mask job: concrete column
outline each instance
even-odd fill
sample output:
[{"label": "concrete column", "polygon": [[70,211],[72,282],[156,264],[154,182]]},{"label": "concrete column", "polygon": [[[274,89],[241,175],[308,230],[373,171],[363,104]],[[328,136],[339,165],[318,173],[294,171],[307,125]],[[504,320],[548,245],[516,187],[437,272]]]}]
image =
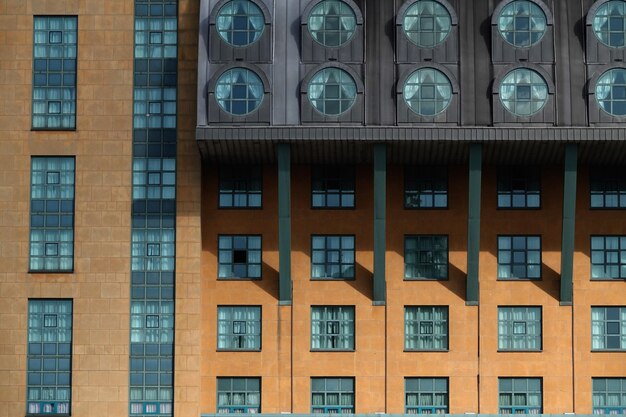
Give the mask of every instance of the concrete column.
[{"label": "concrete column", "polygon": [[386,153],[386,144],[375,144],[373,149],[374,157],[373,165],[374,175],[374,256],[373,289],[373,305],[384,305],[386,300],[385,264],[386,246],[386,172],[387,168]]},{"label": "concrete column", "polygon": [[278,174],[278,206],[279,274],[279,304],[284,305],[290,305],[292,301],[291,257],[291,200],[290,191],[291,183],[290,179],[291,175],[290,148],[289,144],[278,144],[276,150],[277,154]]},{"label": "concrete column", "polygon": [[482,144],[471,144],[469,151],[469,189],[468,212],[468,229],[467,270],[466,305],[479,305],[479,266],[480,244],[480,222],[481,200],[482,153]]},{"label": "concrete column", "polygon": [[562,246],[560,300],[561,305],[571,305],[573,300],[573,263],[575,232],[576,198],[578,152],[576,144],[567,144],[565,148],[564,163],[564,183],[562,233]]}]

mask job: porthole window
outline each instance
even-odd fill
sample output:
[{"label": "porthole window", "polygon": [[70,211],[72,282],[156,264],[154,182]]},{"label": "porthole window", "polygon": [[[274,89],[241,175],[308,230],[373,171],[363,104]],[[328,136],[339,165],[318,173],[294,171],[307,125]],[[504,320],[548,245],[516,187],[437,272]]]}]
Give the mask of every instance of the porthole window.
[{"label": "porthole window", "polygon": [[403,92],[403,96],[406,103],[411,110],[417,114],[423,116],[433,116],[442,112],[449,106],[452,96],[452,86],[450,81],[447,76],[437,69],[431,68],[422,68],[412,73],[407,79],[404,85]]},{"label": "porthole window", "polygon": [[343,113],[350,109],[355,102],[357,94],[357,86],[355,81],[349,73],[342,69],[334,67],[330,67],[321,70],[314,75],[309,82],[307,92],[308,99],[314,108],[321,113],[325,115],[335,116]]},{"label": "porthole window", "polygon": [[451,30],[452,23],[450,14],[444,6],[436,1],[430,0],[418,0],[406,9],[403,19],[402,27],[405,34],[411,42],[422,48],[431,48],[443,42],[447,37]]},{"label": "porthole window", "polygon": [[259,39],[264,29],[265,19],[263,12],[256,4],[248,0],[231,0],[222,6],[217,14],[216,25],[219,35],[224,41],[233,46],[240,47],[244,47],[253,43]]},{"label": "porthole window", "polygon": [[610,47],[620,48],[626,46],[626,2],[621,0],[611,0],[601,5],[597,10],[593,18],[592,24],[594,33],[600,42]]},{"label": "porthole window", "polygon": [[515,0],[505,6],[498,17],[498,26],[499,32],[505,41],[517,47],[529,47],[539,42],[544,35],[547,29],[547,19],[545,14],[541,8],[536,4],[527,0]]},{"label": "porthole window", "polygon": [[526,68],[519,68],[510,72],[505,76],[500,85],[499,92],[500,99],[504,107],[513,114],[520,116],[530,116],[540,111],[545,105],[548,99],[548,86],[545,80],[540,74],[533,70]]},{"label": "porthole window", "polygon": [[243,68],[232,68],[223,73],[216,82],[215,95],[217,102],[221,109],[230,114],[238,116],[243,116],[251,113],[257,109],[261,104],[264,94],[264,86],[262,81],[258,75],[249,69]]},{"label": "porthole window", "polygon": [[308,30],[314,40],[327,47],[339,47],[349,42],[355,33],[357,21],[355,13],[349,5],[342,1],[336,0],[324,0],[317,4],[311,11],[308,18]]},{"label": "porthole window", "polygon": [[596,85],[595,93],[596,99],[601,108],[608,113],[614,116],[626,116],[626,69],[620,68],[608,70],[600,76]]}]

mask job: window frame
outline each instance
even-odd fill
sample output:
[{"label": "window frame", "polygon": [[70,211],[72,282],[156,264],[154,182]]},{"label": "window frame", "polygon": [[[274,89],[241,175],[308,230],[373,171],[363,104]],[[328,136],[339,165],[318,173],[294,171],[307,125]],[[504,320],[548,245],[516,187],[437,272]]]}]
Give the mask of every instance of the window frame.
[{"label": "window frame", "polygon": [[[591,166],[589,169],[589,210],[626,210],[626,174],[624,174],[616,167],[610,167],[606,168],[598,166]],[[608,190],[596,191],[596,195],[601,196],[603,201],[602,206],[594,206],[593,201],[594,191],[593,187],[594,183],[600,183],[604,189],[615,183],[616,187],[615,191]],[[614,207],[606,207],[607,193],[614,193],[618,204]],[[624,205],[620,202],[622,195],[623,195]],[[621,184],[623,186],[623,190],[619,189]]]},{"label": "window frame", "polygon": [[[354,352],[356,349],[356,307],[353,305],[310,305],[310,352]],[[313,342],[314,334],[320,338],[320,346],[322,338],[330,339],[335,338],[339,341],[343,336],[350,340],[351,347],[345,348],[339,347],[314,347]],[[347,309],[351,310],[352,316],[352,320],[344,320],[340,319],[336,320],[328,318],[327,314],[333,312],[329,310],[335,310],[334,312],[339,314],[343,313],[343,309]],[[338,329],[338,333],[328,333],[328,322],[337,322]],[[319,321],[323,330],[321,334],[314,333],[314,321]],[[344,335],[342,332],[343,326],[346,322],[351,329],[351,333]],[[321,311],[320,320],[314,320],[313,316],[315,308]]]},{"label": "window frame", "polygon": [[[519,281],[539,281],[543,280],[543,250],[542,235],[535,235],[531,234],[527,235],[513,234],[509,234],[505,235],[497,235],[496,239],[497,255],[497,281],[508,281],[512,282]],[[529,250],[539,252],[539,263],[529,265],[527,261],[524,262],[526,272],[526,276],[522,277],[517,277],[513,275],[512,268],[516,265],[521,265],[523,264],[513,262],[513,252],[517,252],[522,251],[519,249],[514,251],[513,244],[513,238],[525,237],[525,246],[523,250],[525,254],[525,259],[527,259]],[[507,250],[510,252],[511,261],[505,265],[511,268],[510,273],[511,277],[505,277],[501,276],[500,271],[501,262],[500,261],[500,252]],[[539,249],[528,249],[528,238],[539,238]],[[539,275],[536,277],[528,277],[528,268],[533,265],[538,265],[539,269]],[[500,238],[511,238],[511,247],[508,249],[500,249]]]},{"label": "window frame", "polygon": [[[356,278],[356,237],[354,234],[340,235],[325,235],[311,235],[311,241],[310,264],[311,268],[310,279],[313,281],[354,281]],[[351,276],[345,275],[341,272],[342,267],[349,264],[339,261],[339,263],[332,263],[328,261],[328,251],[333,249],[328,249],[328,238],[339,238],[339,247],[337,250],[341,259],[344,251],[348,252],[351,250],[353,261],[351,265],[352,271]],[[329,276],[327,273],[323,276],[319,277],[314,276],[314,266],[323,266],[325,271],[332,265],[339,265],[340,269],[340,276],[338,277]],[[323,252],[324,256],[324,263],[314,263],[314,252]],[[317,238],[324,238],[324,249],[314,249],[314,240]],[[352,238],[352,249],[344,249],[343,246],[343,238]]]},{"label": "window frame", "polygon": [[341,49],[351,44],[360,33],[359,29],[363,24],[363,18],[359,8],[352,0],[335,0],[337,1],[346,4],[351,10],[354,16],[355,24],[354,29],[345,42],[338,45],[330,46],[324,44],[316,39],[311,32],[310,25],[310,18],[313,10],[319,5],[329,0],[316,0],[309,3],[304,10],[301,16],[301,25],[306,26],[306,29],[311,39],[321,47],[326,49]]},{"label": "window frame", "polygon": [[[404,281],[448,281],[449,279],[450,268],[449,251],[449,234],[404,234],[404,252],[403,256],[404,262]],[[435,252],[439,252],[443,253],[444,250],[437,250],[433,249],[433,240],[437,238],[445,240],[445,262],[441,263],[429,262],[419,262],[421,252],[422,253],[432,253],[432,258],[435,259]],[[409,267],[415,269],[419,267],[432,267],[434,272],[438,265],[441,266],[445,266],[445,276],[440,277],[408,276]],[[408,252],[407,244],[410,239],[416,240],[415,244],[416,248],[414,255],[416,259],[416,264],[409,264],[407,261],[407,256],[412,254]],[[419,248],[421,239],[431,239],[430,250],[422,250]]]},{"label": "window frame", "polygon": [[[356,381],[355,377],[346,377],[342,376],[334,377],[310,377],[311,391],[311,414],[334,414],[328,411],[334,411],[339,414],[344,414],[344,409],[348,410],[348,414],[355,414],[356,406]],[[335,405],[327,405],[327,399],[328,393],[333,393],[336,392],[338,396],[339,403]],[[313,399],[315,394],[322,394],[324,398],[324,404],[318,406],[314,405]],[[350,407],[341,404],[342,395],[352,395],[352,403]],[[338,391],[329,391],[327,388],[327,383],[333,380],[338,380]],[[324,381],[324,391],[314,391],[314,381]],[[345,391],[341,389],[342,382],[348,382],[352,381],[352,391]],[[317,409],[323,409],[323,412],[315,411]]]},{"label": "window frame", "polygon": [[[450,18],[450,29],[444,39],[430,47],[420,46],[415,42],[409,38],[404,29],[404,20],[407,10],[421,0],[406,0],[400,7],[396,13],[395,24],[399,31],[403,36],[402,41],[405,41],[413,47],[422,50],[433,50],[439,48],[445,47],[448,42],[456,42],[457,40],[453,39],[456,35],[455,30],[458,25],[458,17],[454,8],[447,0],[431,0],[442,6],[447,11]],[[397,42],[401,42],[399,38]]]},{"label": "window frame", "polygon": [[[263,210],[263,191],[264,187],[263,178],[263,165],[221,165],[218,167],[217,180],[217,208],[220,210]],[[222,205],[221,201],[222,191],[222,181],[231,181],[238,183],[245,182],[246,186],[245,194],[246,198],[246,206]],[[256,191],[250,191],[249,182],[258,181],[260,186],[258,193],[260,197],[260,202],[259,206],[250,206],[249,203],[250,194],[256,194]],[[244,170],[243,174],[237,178],[234,176],[230,176],[227,180],[225,177],[225,170],[232,170],[237,171]],[[236,195],[243,195],[244,191],[233,190],[230,194],[234,203]],[[258,171],[258,180],[255,180],[253,176],[255,172],[252,171]]]},{"label": "window frame", "polygon": [[[497,306],[498,320],[498,352],[543,352],[543,310],[542,306],[502,305]],[[512,347],[508,348],[501,347],[501,338],[508,336],[508,337],[512,346],[516,334],[514,328],[515,324],[519,322],[523,322],[525,331],[524,338],[524,348],[516,348]],[[530,321],[527,317],[530,308],[538,311],[539,315],[539,319],[534,321],[539,323],[539,334],[536,336],[528,336],[528,325]],[[500,320],[500,314],[501,310],[511,310],[511,313],[519,309],[525,309],[524,314],[525,318],[522,320]],[[529,348],[528,345],[530,337],[538,338],[538,348]],[[507,335],[502,335],[499,328],[504,324],[511,328],[511,333]]]},{"label": "window frame", "polygon": [[[404,188],[403,201],[405,210],[445,210],[449,209],[449,202],[450,198],[449,187],[449,174],[447,166],[434,166],[412,165],[405,165],[404,174]],[[434,190],[435,186],[429,187],[434,189],[428,194],[432,199],[433,205],[424,207],[420,206],[416,207],[407,205],[407,194],[410,183],[415,183],[416,187],[415,194],[418,197],[425,193],[420,192],[419,188],[425,183],[433,184],[438,182],[445,183],[445,193],[438,192]],[[437,195],[445,195],[445,206],[436,206],[435,203]],[[429,176],[428,173],[433,172],[433,169],[436,174],[435,176]],[[443,174],[439,178],[437,174]]]},{"label": "window frame", "polygon": [[[218,234],[217,239],[217,281],[237,281],[258,280],[262,280],[263,276],[263,239],[261,234]],[[247,253],[251,250],[258,250],[260,258],[258,263],[259,271],[259,276],[250,277],[250,276],[243,277],[231,276],[220,276],[220,271],[222,264],[219,259],[220,247],[220,240],[223,238],[230,238],[234,241],[235,238],[240,238],[245,236],[246,240],[246,259],[250,255]],[[233,258],[231,262],[224,265],[231,265],[231,269],[236,264],[241,264],[246,265],[246,271],[248,271],[251,264],[247,261],[244,263],[235,262],[234,257],[234,247],[229,249]],[[249,238],[259,238],[260,244],[260,249],[250,249],[248,242]],[[234,242],[230,244],[234,246]],[[251,265],[258,265],[255,263]]]},{"label": "window frame", "polygon": [[[626,263],[621,262],[621,257],[619,253],[626,250],[626,245],[622,249],[621,242],[622,240],[626,239],[626,234],[622,235],[609,234],[603,235],[592,234],[590,237],[590,245],[589,249],[590,257],[590,281],[604,281],[613,282],[626,280],[626,273],[622,276],[621,268],[626,267]],[[606,244],[606,238],[614,238],[618,239],[617,255],[618,263],[607,263]],[[605,271],[607,266],[616,265],[618,272],[618,277],[611,277],[606,275],[606,273],[600,277],[594,278],[593,273],[594,265],[601,265]],[[594,238],[603,238],[603,249],[594,251],[602,251],[604,260],[605,261],[601,264],[594,263],[593,259],[594,255],[593,242]]]},{"label": "window frame", "polygon": [[[532,414],[528,411],[538,411],[539,414],[543,413],[543,377],[498,377],[498,412],[501,414],[514,414],[518,411],[525,411],[525,414]],[[528,397],[531,393],[535,393],[538,391],[531,391],[527,388],[531,380],[539,382],[539,390],[541,403],[539,407],[524,405],[513,405],[513,401],[511,401],[511,405],[505,405],[501,404],[502,395],[510,394],[512,400],[514,396],[522,394],[525,395],[526,400],[526,404],[528,404]],[[526,391],[520,391],[514,387],[516,381],[520,381],[522,380],[526,380]],[[502,392],[501,383],[506,380],[511,380],[511,390]],[[509,413],[504,413],[503,408],[504,408],[512,412]]]},{"label": "window frame", "polygon": [[[496,190],[496,204],[498,210],[541,210],[542,206],[542,173],[540,167],[500,167],[497,169]],[[514,206],[514,197],[521,194],[514,192],[516,191],[512,185],[517,181],[524,181],[524,191],[522,195],[524,196],[524,206]],[[537,194],[539,202],[537,206],[529,207],[528,202],[529,195]],[[504,206],[500,205],[500,195],[510,196],[510,206]],[[506,182],[511,183],[510,191],[501,189],[502,182]],[[536,181],[537,187],[537,191],[529,190],[528,185]]]},{"label": "window frame", "polygon": [[[216,379],[216,414],[226,414],[220,411],[220,408],[229,408],[228,414],[239,413],[239,411],[233,410],[244,409],[246,410],[241,413],[245,414],[260,414],[262,410],[262,386],[263,378],[260,376],[218,376]],[[220,402],[219,398],[220,394],[220,380],[225,381],[230,379],[230,390],[226,392],[232,399],[233,393],[243,393],[247,403],[248,393],[257,393],[257,391],[252,391],[247,389],[248,383],[254,380],[258,381],[259,390],[258,391],[258,395],[259,401],[257,406],[248,404],[236,405],[231,404],[220,407]],[[245,384],[245,389],[242,391],[235,391],[233,385],[236,380],[244,380]],[[256,409],[253,413],[250,412],[251,409]]]},{"label": "window frame", "polygon": [[[622,305],[615,305],[611,306],[591,306],[591,352],[626,352],[626,306]],[[611,348],[607,347],[607,337],[614,336],[619,340],[620,347],[616,348]],[[618,333],[607,333],[607,326],[609,322],[617,324]],[[611,319],[607,318],[608,309],[617,309],[617,319]],[[600,320],[594,320],[594,310],[598,310],[602,308],[604,317]],[[594,341],[595,337],[601,338],[604,347],[594,348]],[[598,334],[594,334],[594,326],[597,322],[602,324],[602,332]]]},{"label": "window frame", "polygon": [[[405,305],[403,309],[404,341],[403,352],[448,352],[450,349],[450,308],[446,305]],[[421,313],[421,309],[431,309],[433,316],[433,320],[423,320],[418,319],[410,321],[421,330],[421,323],[432,323],[432,333],[423,333],[413,334],[409,332],[409,323],[406,317],[410,310],[414,310],[414,314],[418,315]],[[436,337],[443,337],[445,347],[439,348],[413,348],[407,347],[411,338],[415,339],[417,344],[422,335],[428,336],[434,346]],[[436,323],[442,321],[445,325],[445,334],[439,334],[435,333]],[[441,320],[435,320],[434,316],[437,309],[441,309],[445,314],[445,318]]]},{"label": "window frame", "polygon": [[[263,322],[262,309],[262,305],[218,305],[217,308],[216,347],[216,351],[221,352],[238,352],[242,351],[247,352],[258,352],[262,351]],[[250,348],[242,347],[241,348],[233,347],[231,342],[228,347],[220,347],[220,336],[229,337],[233,337],[237,335],[250,335],[247,331],[250,323],[258,323],[259,334],[251,333],[254,339],[258,337],[258,345]],[[247,310],[257,309],[258,318],[251,320],[245,318],[241,320],[234,320],[232,317],[236,309],[243,309],[244,315]],[[235,322],[244,322],[246,326],[246,333],[235,333],[233,329]],[[220,320],[220,309],[230,309],[230,318],[227,320]],[[223,321],[227,322],[231,331],[224,334],[220,333],[220,322]]]},{"label": "window frame", "polygon": [[[622,415],[626,413],[626,378],[622,377],[592,377],[592,413],[596,414],[596,411],[603,411],[602,414],[609,415],[613,411],[618,411],[618,413]],[[604,406],[597,406],[599,407],[593,406],[595,394],[604,395],[605,399],[610,393],[616,393],[619,391],[610,391],[608,386],[609,380],[619,380],[621,383],[620,395],[618,395],[622,403],[618,406],[606,406],[606,401]],[[604,381],[605,389],[601,392],[597,392],[595,388],[596,382],[600,382]]]},{"label": "window frame", "polygon": [[[311,166],[311,210],[355,210],[357,205],[357,178],[356,167],[353,165],[339,165],[317,164]],[[320,181],[326,185],[328,181],[351,182],[353,187],[352,191],[345,191],[340,184],[338,192],[340,202],[338,206],[329,206],[327,202],[328,196],[328,189],[327,185],[322,191],[316,191],[314,185],[315,181]],[[351,194],[353,198],[353,204],[345,207],[341,202],[342,196]],[[323,195],[326,202],[324,205],[316,206],[314,202],[314,195]],[[341,174],[350,173],[350,178],[341,177]],[[332,175],[328,175],[331,170],[335,170]],[[339,172],[336,171],[338,168]]]},{"label": "window frame", "polygon": [[221,44],[230,48],[238,50],[243,50],[259,45],[272,23],[271,14],[268,8],[263,1],[253,0],[245,0],[253,4],[260,9],[264,19],[263,29],[259,33],[259,37],[252,42],[245,45],[236,45],[228,42],[221,34],[217,26],[217,22],[221,9],[233,0],[220,0],[211,10],[209,18],[210,25],[214,26],[216,34]]},{"label": "window frame", "polygon": [[[405,377],[404,379],[405,415],[418,414],[423,414],[423,411],[429,411],[424,414],[442,414],[438,412],[442,410],[445,414],[449,413],[450,398],[449,387],[449,377]],[[419,399],[423,395],[427,395],[431,394],[433,398],[432,405],[420,405],[410,406],[408,403],[408,398],[410,394],[417,395]],[[446,388],[445,389],[445,405],[443,406],[434,405],[435,401],[434,400],[435,396],[442,393],[442,391],[438,391],[436,387],[438,381],[445,381]],[[423,391],[419,389],[420,383],[425,380],[432,380],[433,384],[433,391]],[[410,392],[407,386],[409,381],[415,381],[417,384],[418,390]],[[418,411],[412,414],[411,410]]]},{"label": "window frame", "polygon": [[541,0],[522,0],[523,1],[527,1],[535,5],[543,12],[545,19],[545,30],[537,41],[528,45],[520,46],[510,42],[506,39],[500,30],[500,24],[499,20],[504,9],[512,3],[517,2],[521,0],[506,0],[500,3],[494,10],[492,17],[492,25],[496,25],[496,30],[502,41],[511,47],[517,49],[528,49],[539,46],[551,29],[553,23],[552,12]]},{"label": "window frame", "polygon": [[[625,33],[625,40],[624,45],[620,46],[613,46],[608,44],[601,40],[594,28],[594,22],[597,16],[598,10],[608,3],[609,3],[613,0],[602,0],[594,3],[587,13],[586,22],[587,25],[590,26],[592,34],[594,35],[594,39],[601,45],[606,48],[609,48],[613,50],[617,50],[626,48],[626,30]],[[624,20],[626,20],[626,13],[623,17]],[[609,35],[612,31],[608,31]]]}]

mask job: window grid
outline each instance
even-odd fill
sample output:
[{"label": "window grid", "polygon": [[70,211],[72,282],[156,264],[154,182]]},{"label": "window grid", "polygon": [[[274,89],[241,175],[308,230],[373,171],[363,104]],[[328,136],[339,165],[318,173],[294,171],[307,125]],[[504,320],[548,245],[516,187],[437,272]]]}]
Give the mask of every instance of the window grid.
[{"label": "window grid", "polygon": [[354,236],[312,236],[311,277],[315,279],[347,279],[354,278],[355,252],[355,240]]},{"label": "window grid", "polygon": [[261,236],[255,236],[231,235],[229,236],[221,235],[218,240],[219,252],[218,257],[219,263],[218,278],[245,278],[256,279],[261,278]]},{"label": "window grid", "polygon": [[597,82],[595,93],[596,99],[601,109],[614,116],[626,116],[626,70],[622,68],[615,68],[607,71],[601,75]]},{"label": "window grid", "polygon": [[72,314],[72,300],[29,300],[28,335],[27,415],[39,415],[43,414],[58,415],[69,415],[71,404]]},{"label": "window grid", "polygon": [[622,279],[626,278],[626,236],[591,236],[591,279]]},{"label": "window grid", "polygon": [[593,410],[593,414],[626,414],[626,378],[592,378],[592,386],[593,392],[592,396]]},{"label": "window grid", "polygon": [[74,235],[74,206],[75,162],[74,157],[33,157],[31,161],[31,186],[30,249],[29,272],[73,272]]},{"label": "window grid", "polygon": [[233,0],[226,3],[218,12],[216,23],[217,30],[220,36],[224,41],[232,46],[239,47],[245,47],[257,41],[261,36],[263,32],[265,23],[265,18],[263,12],[254,2],[247,0]]},{"label": "window grid", "polygon": [[592,327],[592,350],[603,351],[622,351],[626,350],[626,307],[592,307],[591,311]]},{"label": "window grid", "polygon": [[355,312],[353,306],[311,306],[311,350],[354,350],[355,346]]},{"label": "window grid", "polygon": [[218,323],[217,346],[218,350],[261,350],[261,307],[257,306],[218,306]]},{"label": "window grid", "polygon": [[498,208],[540,208],[540,176],[538,170],[518,167],[513,169],[509,168],[502,168],[498,170],[497,190],[498,200]]},{"label": "window grid", "polygon": [[217,405],[217,413],[233,413],[256,414],[260,413],[261,397],[261,379],[257,377],[217,377],[217,394],[218,398]]},{"label": "window grid", "polygon": [[139,87],[134,89],[134,124],[135,128],[161,129],[176,129],[176,115],[177,111],[176,106],[177,92],[176,88],[162,87]]},{"label": "window grid", "polygon": [[219,169],[219,208],[261,208],[262,204],[262,171],[260,166],[221,166]]},{"label": "window grid", "polygon": [[314,166],[312,170],[312,208],[355,208],[355,173],[353,167],[337,166]]},{"label": "window grid", "polygon": [[135,20],[135,57],[155,59],[161,58],[176,58],[177,54],[177,27],[176,10],[171,16],[171,10],[164,10],[169,6],[157,5],[151,5],[149,12],[141,16],[139,14]]},{"label": "window grid", "polygon": [[541,279],[541,236],[498,236],[498,279]]},{"label": "window grid", "polygon": [[309,82],[307,89],[308,100],[316,110],[325,115],[336,116],[348,111],[356,101],[357,93],[357,86],[355,81],[349,73],[342,69],[334,67],[330,67],[321,70],[314,75]]},{"label": "window grid", "polygon": [[498,307],[498,350],[503,351],[540,351],[542,348],[542,312],[541,307]]},{"label": "window grid", "polygon": [[224,72],[217,80],[215,88],[215,95],[220,108],[231,115],[242,116],[252,113],[259,108],[264,97],[264,86],[260,77],[254,72],[246,68],[233,68]]},{"label": "window grid", "polygon": [[176,162],[175,158],[133,158],[133,199],[176,199],[175,190]]},{"label": "window grid", "polygon": [[541,378],[499,378],[499,413],[504,414],[542,414],[542,382]]},{"label": "window grid", "polygon": [[406,11],[403,20],[403,30],[405,34],[411,42],[422,48],[432,48],[445,41],[451,30],[451,17],[446,8],[437,1],[427,0],[416,0]]},{"label": "window grid", "polygon": [[452,86],[450,81],[446,75],[437,69],[431,68],[422,68],[412,73],[407,79],[403,88],[403,98],[410,109],[415,113],[422,116],[434,116],[445,111],[451,102],[452,94]]},{"label": "window grid", "polygon": [[160,271],[173,272],[175,265],[175,230],[172,228],[158,228],[134,228],[132,231],[132,241],[131,245],[133,257],[132,256],[131,267],[132,271]]},{"label": "window grid", "polygon": [[311,413],[336,414],[353,414],[355,410],[354,378],[324,378],[316,377],[311,379]]},{"label": "window grid", "polygon": [[590,169],[590,208],[626,208],[626,175],[619,169],[612,168],[610,169],[605,169],[598,167]]},{"label": "window grid", "polygon": [[405,188],[404,192],[405,208],[411,209],[444,208],[448,208],[448,186],[447,169],[444,167],[417,167],[411,166],[405,168]]},{"label": "window grid", "polygon": [[600,42],[607,46],[615,48],[620,48],[626,45],[625,39],[626,33],[626,4],[620,0],[611,0],[601,5],[597,10],[593,18],[592,26],[594,33]]},{"label": "window grid", "polygon": [[415,306],[413,307],[405,307],[405,350],[410,351],[421,351],[448,350],[448,307],[432,306]]},{"label": "window grid", "polygon": [[317,4],[311,11],[308,20],[308,30],[314,40],[322,45],[329,47],[338,47],[343,45],[350,41],[355,32],[356,24],[356,17],[354,12],[350,6],[343,1],[335,0],[324,0]]},{"label": "window grid", "polygon": [[548,99],[548,87],[546,81],[540,74],[533,70],[526,68],[517,68],[508,73],[502,81],[499,90],[499,94],[501,102],[508,111],[518,116],[526,117],[537,113],[544,107]]},{"label": "window grid", "polygon": [[448,383],[448,378],[405,378],[405,414],[445,414],[449,412]]},{"label": "window grid", "polygon": [[498,29],[505,41],[516,47],[529,47],[539,42],[544,35],[547,29],[547,20],[545,14],[541,8],[533,2],[526,0],[514,0],[503,8],[498,18]]},{"label": "window grid", "polygon": [[405,279],[448,279],[448,237],[443,235],[420,235],[418,236],[405,236]]}]

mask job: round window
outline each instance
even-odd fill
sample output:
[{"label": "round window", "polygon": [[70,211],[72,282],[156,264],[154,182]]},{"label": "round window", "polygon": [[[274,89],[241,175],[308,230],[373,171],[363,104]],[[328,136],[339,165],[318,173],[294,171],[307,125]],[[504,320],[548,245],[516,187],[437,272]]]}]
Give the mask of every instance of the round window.
[{"label": "round window", "polygon": [[431,48],[443,42],[451,31],[451,17],[447,9],[438,2],[430,0],[419,0],[408,7],[403,18],[403,30],[409,40],[418,46],[424,48]]},{"label": "round window", "polygon": [[341,114],[350,109],[356,100],[357,88],[355,81],[352,76],[340,68],[330,67],[322,70],[316,73],[309,82],[307,94],[310,102],[314,108],[323,114],[333,116]]},{"label": "round window", "polygon": [[536,4],[530,1],[524,0],[515,0],[504,7],[498,17],[498,28],[501,35],[507,42],[517,47],[529,47],[540,41],[547,29],[547,21],[546,16],[542,9]]},{"label": "round window", "polygon": [[215,91],[215,96],[220,107],[225,111],[233,115],[240,116],[246,115],[256,110],[260,105],[263,99],[264,93],[264,88],[263,83],[259,76],[251,70],[244,68],[233,68],[223,73],[217,81]]},{"label": "round window", "polygon": [[620,68],[616,69],[612,69],[602,74],[598,80],[595,91],[596,99],[601,108],[608,113],[614,116],[626,116],[626,69]]},{"label": "round window", "polygon": [[423,116],[433,116],[442,112],[449,106],[452,95],[452,87],[449,79],[440,71],[433,68],[423,68],[412,73],[407,79],[403,88],[403,96],[406,103],[413,112]]},{"label": "round window", "polygon": [[593,18],[593,30],[599,41],[608,46],[618,48],[626,46],[625,36],[626,34],[626,2],[621,0],[611,0],[601,5],[597,10]]},{"label": "round window", "polygon": [[501,83],[499,91],[500,99],[505,108],[512,113],[519,116],[530,116],[540,111],[545,105],[548,99],[548,87],[546,81],[540,74],[533,70],[526,68],[519,68],[508,73],[504,78]]},{"label": "round window", "polygon": [[312,9],[308,19],[308,30],[314,40],[323,45],[329,47],[336,47],[344,45],[351,39],[355,32],[356,24],[356,17],[354,12],[350,6],[342,1],[336,0],[324,0],[319,3]]},{"label": "round window", "polygon": [[247,0],[231,0],[221,7],[217,15],[216,24],[217,30],[221,38],[230,45],[240,47],[248,46],[259,39],[264,29],[265,19],[262,11],[254,2]]}]

